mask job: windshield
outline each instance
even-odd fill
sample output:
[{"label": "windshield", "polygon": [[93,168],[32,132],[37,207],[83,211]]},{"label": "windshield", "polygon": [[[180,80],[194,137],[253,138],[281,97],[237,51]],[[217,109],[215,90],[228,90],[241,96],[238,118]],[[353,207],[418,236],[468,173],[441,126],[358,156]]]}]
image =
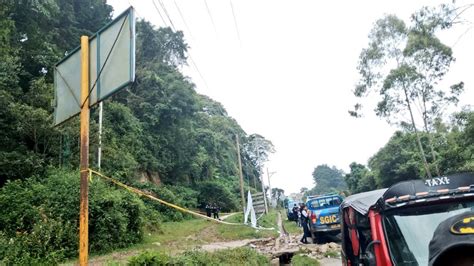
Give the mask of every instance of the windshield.
[{"label": "windshield", "polygon": [[471,201],[467,202],[462,202],[439,204],[432,206],[425,206],[401,210],[397,210],[396,213],[390,213],[384,217],[384,224],[388,243],[392,259],[396,265],[428,265],[428,253],[429,243],[433,236],[433,232],[441,222],[452,216],[474,209],[474,202]]},{"label": "windshield", "polygon": [[334,197],[330,197],[324,198],[315,199],[308,201],[308,207],[313,210],[323,208],[337,207],[341,204],[342,200],[339,197],[335,196]]}]

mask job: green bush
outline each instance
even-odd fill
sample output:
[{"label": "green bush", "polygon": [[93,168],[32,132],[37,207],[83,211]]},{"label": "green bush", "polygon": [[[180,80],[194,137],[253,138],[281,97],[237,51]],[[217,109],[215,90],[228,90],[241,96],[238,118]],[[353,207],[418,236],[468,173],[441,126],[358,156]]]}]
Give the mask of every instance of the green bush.
[{"label": "green bush", "polygon": [[172,265],[268,265],[269,261],[266,257],[249,248],[238,248],[234,249],[226,249],[213,252],[193,251],[189,251],[174,258],[162,253],[152,252],[145,252],[130,259],[128,263],[132,266],[147,265],[151,266]]},{"label": "green bush", "polygon": [[145,251],[139,255],[132,257],[129,261],[129,265],[132,266],[146,265],[149,266],[161,266],[170,265],[171,263],[171,257],[163,253]]},{"label": "green bush", "polygon": [[[165,186],[159,186],[149,183],[143,183],[139,184],[135,184],[133,185],[143,191],[148,192],[160,199],[182,207],[193,208],[196,206],[190,206],[187,204],[193,204],[193,200],[182,200],[178,194],[173,192],[169,187]],[[159,211],[161,221],[180,221],[185,218],[189,218],[191,216],[183,214],[183,213],[156,201],[152,200],[145,200],[146,207],[151,210]],[[190,193],[196,193],[189,189]],[[198,197],[194,195],[195,198]]]},{"label": "green bush", "polygon": [[[56,263],[66,258],[77,256],[78,244],[79,196],[79,176],[78,171],[50,170],[47,178],[33,178],[9,182],[0,189],[0,245],[0,261],[10,264],[21,264]],[[90,183],[89,196],[89,241],[91,253],[101,253],[139,242],[143,236],[142,230],[144,206],[142,201],[136,196],[126,191],[115,189],[97,178]]]},{"label": "green bush", "polygon": [[227,211],[236,210],[238,205],[236,196],[231,193],[228,188],[223,184],[216,181],[207,181],[199,184],[198,189],[200,193],[198,198],[198,202],[202,205],[209,203],[216,203],[223,211]]}]

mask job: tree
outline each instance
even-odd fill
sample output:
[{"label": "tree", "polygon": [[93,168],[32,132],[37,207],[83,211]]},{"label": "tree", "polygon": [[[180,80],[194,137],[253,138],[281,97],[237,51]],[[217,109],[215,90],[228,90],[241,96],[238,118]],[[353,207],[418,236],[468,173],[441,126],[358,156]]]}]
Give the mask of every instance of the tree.
[{"label": "tree", "polygon": [[272,198],[274,198],[279,202],[281,201],[281,197],[284,196],[284,190],[279,188],[272,188]]},{"label": "tree", "polygon": [[264,165],[268,160],[269,154],[275,152],[274,144],[273,146],[272,142],[266,139],[262,136],[258,134],[251,134],[243,145],[244,151],[250,158],[256,170],[256,178],[254,177],[254,187],[257,188],[257,177],[260,181],[260,177],[263,172]]},{"label": "tree", "polygon": [[370,168],[375,173],[377,185],[380,187],[387,187],[398,182],[408,180],[421,178],[422,176],[423,169],[421,169],[417,159],[417,151],[415,139],[416,138],[415,133],[397,131],[394,134],[386,145],[379,150],[374,156],[370,158],[368,164]]},{"label": "tree", "polygon": [[377,186],[374,175],[366,166],[355,162],[350,164],[350,173],[346,174],[344,178],[348,188],[352,194],[376,189]]},{"label": "tree", "polygon": [[303,194],[307,192],[309,189],[307,187],[303,187],[300,189],[300,193],[304,193]]},{"label": "tree", "polygon": [[[406,25],[404,21],[393,15],[388,15],[376,22],[369,36],[370,41],[368,47],[362,50],[359,61],[358,68],[361,78],[353,93],[357,97],[364,97],[370,94],[381,95],[375,111],[376,115],[382,117],[389,122],[414,132],[420,157],[423,163],[424,175],[431,177],[431,170],[421,141],[417,122],[422,121],[424,130],[430,133],[435,118],[441,116],[445,106],[458,103],[458,98],[464,87],[462,82],[455,84],[448,88],[438,87],[438,82],[444,77],[454,59],[451,48],[442,43],[436,34],[439,30],[450,28],[455,22],[456,14],[454,9],[447,5],[441,5],[438,9],[425,7],[415,13],[411,17],[411,25]],[[440,175],[431,135],[428,134],[428,140],[431,153],[431,161],[434,165],[438,175]],[[359,102],[353,111],[348,111],[352,116],[359,117],[362,106]],[[422,116],[416,117],[415,110],[420,110]],[[408,113],[409,119],[405,118]]]},{"label": "tree", "polygon": [[312,174],[315,183],[315,187],[307,192],[313,194],[318,194],[336,192],[340,191],[346,188],[346,185],[343,178],[343,171],[338,169],[334,166],[330,167],[325,164],[321,165],[318,165],[314,170]]}]

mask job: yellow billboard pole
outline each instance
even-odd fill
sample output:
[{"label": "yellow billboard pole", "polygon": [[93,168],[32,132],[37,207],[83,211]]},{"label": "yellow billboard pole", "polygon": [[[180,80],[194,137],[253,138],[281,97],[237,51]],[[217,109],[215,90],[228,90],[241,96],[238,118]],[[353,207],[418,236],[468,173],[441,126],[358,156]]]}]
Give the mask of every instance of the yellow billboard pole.
[{"label": "yellow billboard pole", "polygon": [[80,229],[79,244],[79,262],[81,266],[84,266],[88,264],[88,179],[89,157],[89,99],[88,95],[89,91],[89,36],[81,36],[81,97],[80,128],[80,138],[81,142],[80,147],[80,218],[79,225]]}]

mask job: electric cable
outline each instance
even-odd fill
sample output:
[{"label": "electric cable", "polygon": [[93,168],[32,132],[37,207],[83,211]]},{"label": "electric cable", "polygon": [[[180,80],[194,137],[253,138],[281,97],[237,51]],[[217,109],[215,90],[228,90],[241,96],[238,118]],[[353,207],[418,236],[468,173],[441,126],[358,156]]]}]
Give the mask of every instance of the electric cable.
[{"label": "electric cable", "polygon": [[155,9],[158,13],[164,25],[166,26],[167,24],[165,21],[165,20],[158,8],[155,2],[155,0],[152,0],[153,6],[154,4]]},{"label": "electric cable", "polygon": [[164,4],[161,0],[158,0],[158,1],[160,4],[166,16],[170,22],[171,24],[171,26],[174,32],[175,31],[176,33],[176,29],[166,8]]},{"label": "electric cable", "polygon": [[239,42],[242,47],[242,42],[240,36],[239,30],[236,18],[233,5],[232,0],[229,0],[231,8],[234,21],[236,31]]},{"label": "electric cable", "polygon": [[178,5],[176,1],[177,0],[174,0],[174,3],[183,22],[185,26],[188,31],[191,38],[192,39],[194,39],[191,33],[191,31],[181,11],[181,10]]},{"label": "electric cable", "polygon": [[218,36],[217,31],[212,15],[206,0],[204,0],[205,5],[209,16],[215,32],[216,36]]}]

